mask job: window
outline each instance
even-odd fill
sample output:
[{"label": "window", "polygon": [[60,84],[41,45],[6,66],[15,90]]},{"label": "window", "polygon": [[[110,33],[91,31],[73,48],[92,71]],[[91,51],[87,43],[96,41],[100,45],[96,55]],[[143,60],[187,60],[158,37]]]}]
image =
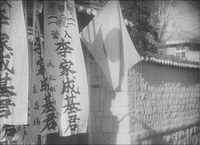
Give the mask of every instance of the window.
[{"label": "window", "polygon": [[176,56],[180,57],[180,53],[176,53]]},{"label": "window", "polygon": [[182,52],[181,54],[181,58],[185,58],[185,52]]},{"label": "window", "polygon": [[182,46],[181,49],[181,50],[185,50],[186,47]]}]

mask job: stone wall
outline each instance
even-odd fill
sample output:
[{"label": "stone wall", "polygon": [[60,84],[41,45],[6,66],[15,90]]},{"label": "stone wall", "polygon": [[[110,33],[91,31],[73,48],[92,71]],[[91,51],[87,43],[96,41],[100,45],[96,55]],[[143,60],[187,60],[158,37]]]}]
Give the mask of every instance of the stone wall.
[{"label": "stone wall", "polygon": [[130,127],[131,143],[144,144],[188,144],[200,144],[200,117],[199,113],[200,109],[200,78],[198,69],[189,69],[164,65],[160,65],[155,63],[147,62],[140,62],[129,71],[128,80],[128,90],[130,121]]},{"label": "stone wall", "polygon": [[115,97],[115,93],[113,91],[108,85],[108,83],[105,77],[97,63],[96,63],[94,59],[88,51],[86,54],[88,56],[84,57],[87,58],[86,63],[88,65],[86,65],[88,73],[90,93],[90,115],[88,127],[89,139],[89,143],[92,144],[115,144],[116,140],[116,135],[118,127],[117,124],[117,119],[112,113],[110,110],[111,103],[111,99]]},{"label": "stone wall", "polygon": [[85,53],[90,89],[90,116],[88,128],[89,140],[89,144],[167,144],[200,144],[200,118],[199,114],[200,108],[200,76],[199,69],[183,68],[157,64],[155,63],[142,61],[131,68],[127,74],[122,78],[121,89],[120,91],[113,91],[108,85],[108,83],[102,71],[89,52]]}]

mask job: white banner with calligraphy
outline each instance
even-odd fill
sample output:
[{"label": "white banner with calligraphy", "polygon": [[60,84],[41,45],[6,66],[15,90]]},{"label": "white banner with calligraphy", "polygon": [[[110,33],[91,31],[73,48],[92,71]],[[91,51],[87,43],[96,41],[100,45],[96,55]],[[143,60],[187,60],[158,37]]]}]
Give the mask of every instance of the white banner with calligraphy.
[{"label": "white banner with calligraphy", "polygon": [[34,39],[32,53],[32,66],[33,64],[32,71],[32,84],[31,82],[32,88],[31,97],[32,104],[29,105],[30,108],[29,108],[32,112],[32,114],[30,114],[31,119],[30,126],[32,126],[32,132],[35,134],[46,134],[51,133],[58,132],[58,120],[57,111],[55,105],[55,100],[52,94],[50,82],[50,80],[47,75],[47,72],[44,59],[44,49],[43,44],[41,39],[41,35],[39,22],[39,18],[38,17],[36,18]]},{"label": "white banner with calligraphy", "polygon": [[28,104],[28,71],[29,73],[28,66],[28,48],[26,31],[23,10],[22,1],[12,0],[9,0],[0,2],[1,12],[1,34],[0,63],[0,93],[0,124],[18,125],[27,124]]},{"label": "white banner with calligraphy", "polygon": [[60,0],[62,1],[44,1],[44,29],[45,51],[45,61],[46,63],[49,82],[51,85],[51,91],[56,100],[56,104],[59,115],[59,127],[61,136],[67,136],[72,134],[81,133],[85,133],[87,130],[88,117],[89,109],[88,87],[87,76],[86,72],[85,63],[82,50],[80,40],[78,29],[77,19],[74,0],[66,1]]}]

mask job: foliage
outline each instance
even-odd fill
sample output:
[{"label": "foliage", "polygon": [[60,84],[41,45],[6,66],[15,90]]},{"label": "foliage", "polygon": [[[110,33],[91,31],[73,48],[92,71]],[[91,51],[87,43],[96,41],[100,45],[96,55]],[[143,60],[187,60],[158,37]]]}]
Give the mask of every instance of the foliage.
[{"label": "foliage", "polygon": [[131,1],[127,1],[121,0],[120,3],[122,8],[122,12],[125,19],[127,19],[133,23],[135,25],[132,27],[128,26],[128,30],[133,41],[139,53],[141,53],[144,51],[148,51],[152,52],[157,53],[156,45],[157,45],[164,42],[162,42],[162,37],[165,31],[165,30],[170,18],[170,13],[167,12],[167,10],[170,6],[174,6],[175,5],[175,1],[170,0],[160,1],[151,1],[153,0],[145,1],[137,0]]},{"label": "foliage", "polygon": [[[173,7],[177,4],[175,0],[123,0],[119,0],[122,9],[122,13],[124,18],[130,21],[135,25],[132,26],[128,25],[127,28],[129,32],[131,38],[139,53],[141,53],[144,51],[149,51],[154,53],[158,53],[156,48],[158,44],[162,44],[162,38],[164,34],[166,28],[170,19],[170,13],[171,12],[167,11],[169,7]],[[84,5],[88,5],[92,6],[93,5],[102,7],[109,1],[107,0],[75,0],[77,4]],[[87,20],[84,14],[80,14],[79,20],[81,20],[80,29],[80,30],[94,17],[91,17]]]}]

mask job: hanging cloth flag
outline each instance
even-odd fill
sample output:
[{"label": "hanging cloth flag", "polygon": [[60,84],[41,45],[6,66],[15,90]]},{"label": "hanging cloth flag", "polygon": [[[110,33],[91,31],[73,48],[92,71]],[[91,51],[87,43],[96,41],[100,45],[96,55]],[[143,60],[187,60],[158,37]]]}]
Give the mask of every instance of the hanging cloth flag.
[{"label": "hanging cloth flag", "polygon": [[140,61],[140,57],[135,48],[126,29],[123,18],[121,12],[120,6],[118,1],[109,1],[107,4],[91,22],[82,30],[81,34],[81,38],[84,43],[89,50],[100,67],[105,75],[111,87],[115,90],[119,86],[120,82],[120,74],[129,69],[135,64]]},{"label": "hanging cloth flag", "polygon": [[56,106],[59,116],[59,128],[61,136],[68,136],[72,134],[83,133],[87,131],[88,116],[89,110],[88,86],[87,77],[84,59],[82,50],[80,40],[78,29],[77,19],[74,1],[62,1],[64,0],[56,1],[50,1],[45,0],[44,3],[44,29],[45,51],[45,60],[47,68],[48,78],[51,85],[50,89],[54,96],[56,101]]},{"label": "hanging cloth flag", "polygon": [[43,44],[41,38],[41,34],[38,15],[37,17],[36,15],[35,28],[34,39],[32,52],[30,53],[34,56],[32,56],[32,65],[33,65],[31,86],[32,86],[30,98],[31,103],[32,102],[33,103],[29,105],[30,112],[32,112],[32,114],[30,114],[31,122],[29,122],[32,129],[33,134],[43,134],[41,135],[58,132],[58,118],[57,111],[55,105],[55,99],[51,90],[51,86],[50,81],[47,75],[47,70],[45,65],[44,54],[44,49]]},{"label": "hanging cloth flag", "polygon": [[1,60],[0,71],[0,124],[19,125],[27,124],[28,104],[28,63],[28,48],[26,31],[23,10],[22,1],[7,0],[7,1],[0,1],[1,15],[1,35],[0,56]]}]

